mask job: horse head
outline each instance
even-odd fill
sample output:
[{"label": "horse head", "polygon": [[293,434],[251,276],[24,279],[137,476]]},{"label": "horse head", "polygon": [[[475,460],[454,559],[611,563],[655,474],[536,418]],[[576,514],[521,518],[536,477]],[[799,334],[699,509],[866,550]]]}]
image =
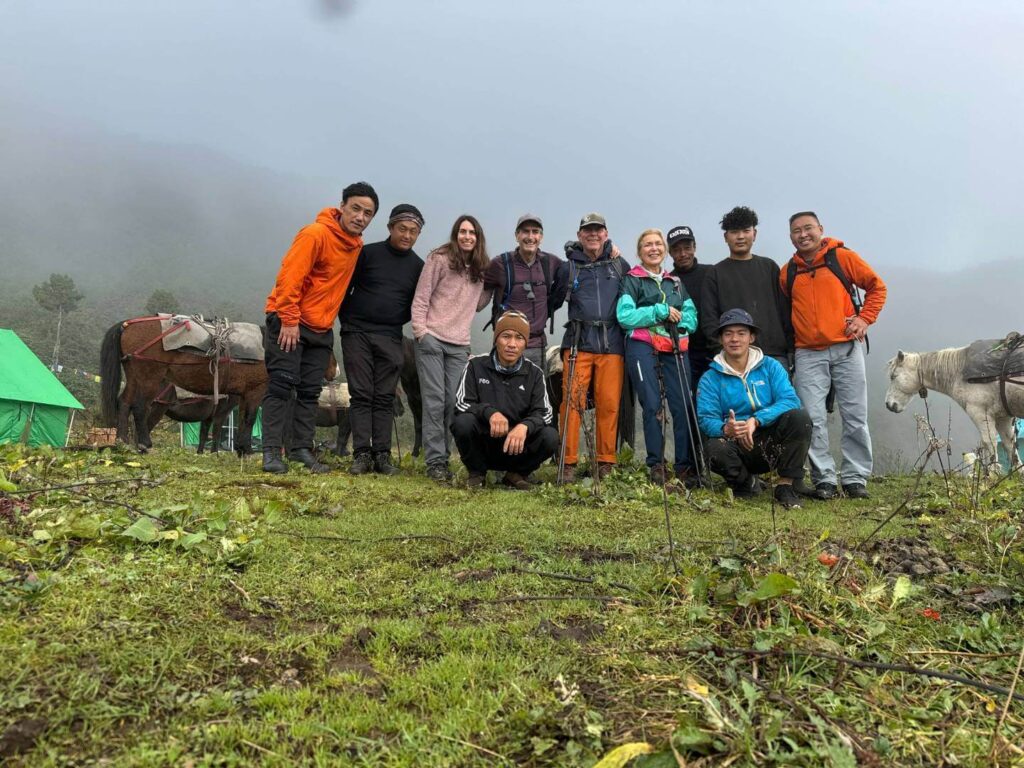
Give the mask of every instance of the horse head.
[{"label": "horse head", "polygon": [[916,353],[905,353],[901,350],[897,355],[888,362],[889,384],[886,394],[885,401],[887,409],[895,413],[901,412],[912,397],[916,394],[920,394],[924,389],[920,377],[920,356]]}]

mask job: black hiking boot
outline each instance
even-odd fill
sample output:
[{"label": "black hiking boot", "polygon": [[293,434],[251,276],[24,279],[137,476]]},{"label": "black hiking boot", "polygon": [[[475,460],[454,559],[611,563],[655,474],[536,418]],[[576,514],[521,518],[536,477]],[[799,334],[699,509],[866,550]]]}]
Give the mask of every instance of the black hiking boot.
[{"label": "black hiking boot", "polygon": [[765,489],[764,483],[755,475],[749,475],[746,481],[732,488],[733,492],[735,498],[754,498],[760,495]]},{"label": "black hiking boot", "polygon": [[289,459],[300,463],[307,467],[311,473],[318,474],[328,473],[331,469],[326,465],[320,462],[309,448],[297,448],[289,452]]},{"label": "black hiking boot", "polygon": [[774,492],[774,497],[776,502],[786,509],[801,509],[799,497],[791,484],[776,485]]},{"label": "black hiking boot", "polygon": [[834,499],[838,496],[836,485],[825,482],[820,482],[815,487],[814,493],[813,497],[819,500],[826,501]]},{"label": "black hiking boot", "polygon": [[277,474],[283,474],[288,472],[288,467],[282,458],[280,448],[265,448],[263,451],[263,460],[262,471]]},{"label": "black hiking boot", "polygon": [[373,471],[374,467],[374,463],[369,452],[361,452],[355,455],[353,462],[348,471],[352,475],[360,475],[367,474]]},{"label": "black hiking boot", "polygon": [[845,497],[853,499],[868,499],[870,497],[865,484],[857,483],[853,483],[851,484],[845,484],[842,486]]},{"label": "black hiking boot", "polygon": [[392,458],[389,451],[374,452],[373,459],[373,463],[375,471],[380,474],[388,476],[392,476],[400,474],[401,470],[392,462]]}]

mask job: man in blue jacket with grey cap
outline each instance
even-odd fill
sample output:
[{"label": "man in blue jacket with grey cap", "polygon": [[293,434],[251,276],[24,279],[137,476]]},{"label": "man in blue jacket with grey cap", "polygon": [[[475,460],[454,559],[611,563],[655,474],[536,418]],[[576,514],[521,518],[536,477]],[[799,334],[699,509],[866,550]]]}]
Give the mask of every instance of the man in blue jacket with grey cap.
[{"label": "man in blue jacket with grey cap", "polygon": [[739,308],[722,312],[717,327],[717,336],[722,348],[698,384],[697,415],[701,431],[706,438],[706,456],[710,469],[725,479],[737,497],[754,497],[764,489],[756,474],[774,470],[779,475],[774,498],[785,508],[799,508],[799,501],[792,482],[803,477],[812,428],[810,417],[802,407],[784,367],[753,345],[758,329],[749,313]]}]

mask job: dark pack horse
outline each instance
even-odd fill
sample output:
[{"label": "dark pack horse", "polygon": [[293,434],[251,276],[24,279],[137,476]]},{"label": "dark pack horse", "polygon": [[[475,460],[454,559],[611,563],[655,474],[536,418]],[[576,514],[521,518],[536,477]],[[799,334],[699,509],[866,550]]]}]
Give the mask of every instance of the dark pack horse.
[{"label": "dark pack horse", "polygon": [[150,404],[148,414],[148,429],[150,433],[164,416],[181,423],[200,423],[197,453],[204,453],[208,436],[212,436],[211,452],[218,452],[220,447],[220,438],[223,427],[233,409],[239,405],[240,399],[237,395],[221,395],[217,406],[213,407],[213,397],[191,393],[180,396],[176,387],[168,382],[155,400]]},{"label": "dark pack horse", "polygon": [[[263,361],[240,361],[221,354],[213,358],[180,350],[168,351],[163,348],[162,340],[182,326],[178,323],[164,332],[159,317],[149,316],[129,319],[112,326],[105,335],[101,349],[101,398],[103,421],[109,427],[117,427],[118,440],[126,441],[129,415],[134,419],[136,445],[144,451],[151,445],[147,415],[150,403],[156,400],[166,381],[200,395],[214,396],[221,393],[238,396],[240,419],[236,448],[239,453],[252,453],[252,427],[269,380]],[[122,367],[124,371],[125,386],[121,392]]]}]

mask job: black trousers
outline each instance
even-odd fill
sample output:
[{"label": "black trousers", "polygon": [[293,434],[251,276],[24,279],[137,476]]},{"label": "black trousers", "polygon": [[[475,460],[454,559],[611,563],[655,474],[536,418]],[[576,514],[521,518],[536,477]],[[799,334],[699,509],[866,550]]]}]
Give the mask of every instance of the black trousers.
[{"label": "black trousers", "polygon": [[804,476],[804,465],[810,445],[812,424],[809,414],[804,409],[794,409],[784,413],[771,426],[759,428],[755,433],[753,450],[747,451],[742,449],[738,442],[720,438],[709,438],[704,447],[710,469],[723,477],[732,488],[742,487],[749,482],[750,475],[768,472],[774,469],[782,477],[798,479]]},{"label": "black trousers", "polygon": [[350,395],[349,417],[352,435],[354,455],[369,452],[390,452],[391,444],[395,391],[403,362],[403,346],[401,337],[357,331],[344,331],[341,336],[343,362]]},{"label": "black trousers", "polygon": [[312,448],[315,435],[317,404],[327,366],[333,349],[334,338],[333,329],[320,334],[300,324],[300,340],[291,352],[285,353],[278,344],[281,323],[276,313],[267,313],[264,339],[265,363],[269,379],[267,391],[262,403],[262,437],[264,449],[279,449],[282,445],[289,408],[292,404],[292,448]]},{"label": "black trousers", "polygon": [[451,429],[463,463],[471,473],[483,473],[488,470],[511,471],[525,476],[534,471],[543,463],[553,456],[559,445],[558,431],[549,425],[537,431],[528,431],[523,453],[516,455],[505,454],[503,450],[504,438],[491,438],[489,426],[481,423],[477,417],[471,414],[459,413],[454,417]]}]

